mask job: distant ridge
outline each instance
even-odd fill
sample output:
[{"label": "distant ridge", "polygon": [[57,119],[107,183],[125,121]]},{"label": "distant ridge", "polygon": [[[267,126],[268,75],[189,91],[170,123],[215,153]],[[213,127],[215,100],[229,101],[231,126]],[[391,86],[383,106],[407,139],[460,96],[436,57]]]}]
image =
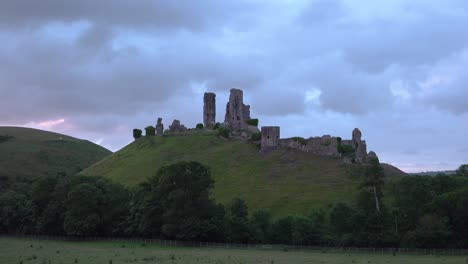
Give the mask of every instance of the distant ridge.
[{"label": "distant ridge", "polygon": [[103,147],[88,141],[57,133],[37,129],[22,127],[18,127],[0,126],[0,177],[18,178],[31,179],[48,175],[57,175],[58,173],[72,175],[84,169],[112,153]]},{"label": "distant ridge", "polygon": [[457,172],[454,170],[446,170],[444,171],[430,171],[424,172],[408,173],[409,175],[418,176],[435,176],[439,174],[453,175]]}]

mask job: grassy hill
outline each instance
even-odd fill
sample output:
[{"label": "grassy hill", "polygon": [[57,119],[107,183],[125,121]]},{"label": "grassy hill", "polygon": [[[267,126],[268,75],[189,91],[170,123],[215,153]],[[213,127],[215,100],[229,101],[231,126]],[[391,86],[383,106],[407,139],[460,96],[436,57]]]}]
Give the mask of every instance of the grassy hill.
[{"label": "grassy hill", "polygon": [[[260,154],[257,145],[240,140],[228,140],[220,138],[209,132],[200,132],[187,135],[175,135],[159,137],[144,137],[128,145],[122,149],[85,170],[82,174],[92,176],[104,176],[129,186],[136,185],[154,174],[163,165],[184,160],[195,160],[207,165],[211,168],[215,184],[212,195],[219,202],[225,203],[235,197],[240,197],[246,200],[251,209],[267,209],[275,215],[280,215],[304,212],[310,208],[324,206],[337,201],[347,201],[355,195],[358,178],[359,165],[346,165],[338,158],[318,156],[290,149],[281,149],[269,154]],[[388,179],[405,174],[392,166],[386,165],[386,170],[390,172]]]},{"label": "grassy hill", "polygon": [[111,154],[109,150],[86,140],[82,140],[64,135],[56,133],[29,128],[17,127],[0,127],[0,177],[19,177],[29,179],[46,175],[55,175],[62,172],[68,175],[72,175]]}]

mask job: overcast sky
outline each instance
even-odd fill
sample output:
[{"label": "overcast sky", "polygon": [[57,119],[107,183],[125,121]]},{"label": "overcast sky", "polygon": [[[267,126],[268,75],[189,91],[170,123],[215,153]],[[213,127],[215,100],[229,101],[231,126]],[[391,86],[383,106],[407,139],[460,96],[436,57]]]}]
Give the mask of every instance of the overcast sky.
[{"label": "overcast sky", "polygon": [[360,127],[369,149],[376,151],[382,161],[393,164],[407,172],[454,169],[468,160],[468,0],[419,0],[357,1],[353,0],[281,1],[200,1],[48,0],[3,0],[0,4],[0,125],[26,126],[55,131],[90,140],[115,151],[132,141],[132,129],[155,125],[157,117],[162,117],[166,128],[175,117],[191,128],[202,121],[203,92],[209,91],[217,93],[217,120],[222,122],[230,88],[244,89],[244,101],[251,106],[252,116],[260,118],[260,125],[280,125],[282,137],[334,135],[350,139],[353,128]]}]

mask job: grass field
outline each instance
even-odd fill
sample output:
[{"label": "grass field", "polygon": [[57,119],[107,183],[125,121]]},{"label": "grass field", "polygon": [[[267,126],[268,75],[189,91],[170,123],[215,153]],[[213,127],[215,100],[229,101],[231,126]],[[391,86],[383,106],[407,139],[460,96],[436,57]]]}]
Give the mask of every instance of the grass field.
[{"label": "grass field", "polygon": [[390,254],[360,254],[304,252],[241,249],[221,249],[174,247],[164,247],[150,244],[146,245],[139,243],[93,242],[76,242],[42,241],[14,238],[0,238],[0,264],[16,264],[20,263],[41,264],[78,263],[96,264],[145,263],[190,264],[222,264],[278,264],[341,263],[348,263],[423,264],[439,263],[444,264],[468,264],[468,256],[451,256],[417,255],[398,254],[394,256]]},{"label": "grass field", "polygon": [[0,127],[0,136],[13,136],[7,140],[0,142],[0,176],[13,178],[18,177],[29,179],[48,175],[55,176],[58,172],[63,172],[69,175],[73,175],[112,153],[108,150],[87,140],[82,140],[64,135],[46,131],[29,128],[15,127]]},{"label": "grass field", "polygon": [[[358,181],[349,175],[356,169],[356,165],[346,165],[338,158],[318,156],[291,149],[280,149],[267,155],[259,153],[258,147],[254,144],[239,140],[227,140],[220,138],[209,132],[193,132],[188,135],[175,135],[160,137],[144,137],[130,144],[84,171],[83,175],[96,176],[104,176],[129,186],[137,184],[152,176],[161,166],[183,160],[195,160],[207,165],[211,168],[215,184],[212,194],[216,201],[226,203],[236,196],[244,199],[252,210],[261,209],[268,210],[275,216],[279,216],[291,214],[306,213],[312,208],[324,207],[333,202],[342,201],[348,202],[354,197]],[[392,178],[391,173],[400,175],[397,169],[386,166],[389,173],[388,181]]]}]

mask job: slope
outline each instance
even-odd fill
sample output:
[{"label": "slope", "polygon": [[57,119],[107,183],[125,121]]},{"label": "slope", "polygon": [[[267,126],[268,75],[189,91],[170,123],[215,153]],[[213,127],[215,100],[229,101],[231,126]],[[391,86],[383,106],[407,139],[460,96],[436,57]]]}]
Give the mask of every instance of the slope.
[{"label": "slope", "polygon": [[341,159],[314,155],[290,149],[281,149],[269,154],[260,154],[257,145],[240,140],[228,140],[220,138],[209,132],[191,133],[187,135],[176,135],[157,137],[144,137],[128,145],[112,155],[83,171],[82,175],[97,176],[104,176],[129,186],[136,185],[154,174],[161,166],[183,160],[194,160],[210,166],[215,183],[212,195],[218,202],[225,203],[235,197],[245,198],[250,209],[265,209],[276,215],[282,215],[303,212],[311,208],[324,206],[337,201],[348,201],[356,191],[358,173],[359,169],[357,165],[344,165]]},{"label": "slope", "polygon": [[55,175],[59,173],[65,173],[68,175],[73,175],[112,153],[108,150],[87,140],[82,140],[61,134],[29,128],[19,127],[0,127],[0,177],[32,179],[46,175]]}]

